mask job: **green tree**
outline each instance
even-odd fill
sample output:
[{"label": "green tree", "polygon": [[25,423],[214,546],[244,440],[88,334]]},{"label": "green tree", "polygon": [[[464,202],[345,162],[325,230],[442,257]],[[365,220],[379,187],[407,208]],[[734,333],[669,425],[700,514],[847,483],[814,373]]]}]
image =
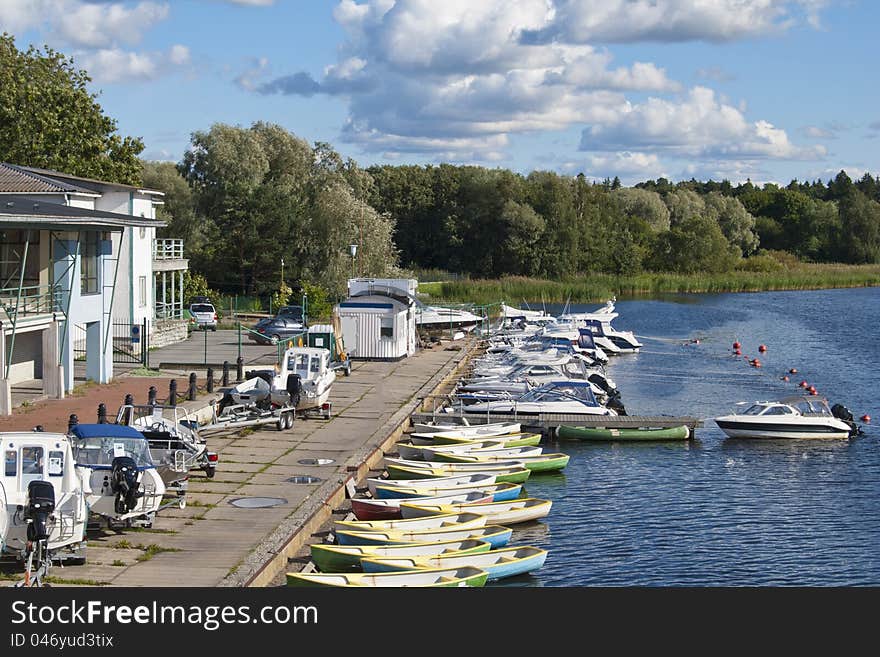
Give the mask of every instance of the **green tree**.
[{"label": "green tree", "polygon": [[713,191],[706,195],[704,199],[708,215],[715,217],[724,235],[730,243],[738,248],[743,255],[749,255],[757,249],[759,242],[759,238],[755,231],[755,218],[749,213],[738,199]]},{"label": "green tree", "polygon": [[670,211],[658,193],[646,189],[634,188],[621,188],[612,192],[610,196],[624,215],[636,217],[645,221],[653,231],[659,232],[670,229]]},{"label": "green tree", "polygon": [[141,167],[138,156],[145,146],[141,139],[117,134],[117,122],[105,115],[94,94],[89,93],[87,86],[91,79],[85,71],[76,68],[72,59],[47,47],[41,50],[31,46],[24,52],[18,50],[11,35],[4,33],[0,38],[0,160],[21,165],[52,169],[74,175],[130,184],[139,184]]},{"label": "green tree", "polygon": [[839,255],[844,261],[857,264],[880,262],[880,204],[871,200],[862,193],[855,189],[851,189],[839,202],[840,222]]},{"label": "green tree", "polygon": [[710,272],[722,272],[730,270],[739,258],[736,248],[729,244],[717,222],[705,216],[693,216],[674,224],[670,230],[658,236],[657,244],[651,263],[655,270],[669,270],[681,273]]}]

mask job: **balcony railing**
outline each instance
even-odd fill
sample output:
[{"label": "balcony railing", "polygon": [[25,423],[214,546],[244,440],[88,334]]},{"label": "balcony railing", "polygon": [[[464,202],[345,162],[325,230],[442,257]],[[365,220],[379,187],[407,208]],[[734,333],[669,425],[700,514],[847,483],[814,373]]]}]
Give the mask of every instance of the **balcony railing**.
[{"label": "balcony railing", "polygon": [[183,247],[184,239],[179,239],[163,238],[163,239],[153,239],[153,260],[162,260],[183,259]]},{"label": "balcony railing", "polygon": [[23,316],[30,316],[44,314],[49,314],[62,311],[62,291],[60,286],[45,285],[43,286],[23,286],[19,295],[19,287],[14,287],[0,289],[0,304],[10,319],[14,319],[16,315]]}]

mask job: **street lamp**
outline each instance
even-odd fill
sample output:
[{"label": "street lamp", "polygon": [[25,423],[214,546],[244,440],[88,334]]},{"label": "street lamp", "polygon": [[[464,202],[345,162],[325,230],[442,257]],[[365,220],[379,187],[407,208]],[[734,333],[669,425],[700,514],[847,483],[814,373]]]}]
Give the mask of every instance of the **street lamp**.
[{"label": "street lamp", "polygon": [[357,254],[358,244],[350,244],[349,249],[350,247],[350,253],[352,260],[352,278],[356,277],[355,276],[355,259]]}]

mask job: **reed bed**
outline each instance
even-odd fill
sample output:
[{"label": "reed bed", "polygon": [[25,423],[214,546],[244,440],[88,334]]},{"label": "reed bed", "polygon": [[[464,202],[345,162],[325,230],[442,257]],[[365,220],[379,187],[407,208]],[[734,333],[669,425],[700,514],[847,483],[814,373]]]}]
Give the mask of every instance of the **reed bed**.
[{"label": "reed bed", "polygon": [[420,285],[420,290],[429,293],[432,301],[489,304],[501,301],[516,306],[522,302],[535,303],[588,303],[605,301],[612,296],[623,297],[640,297],[670,294],[773,291],[880,286],[880,265],[804,264],[800,264],[794,268],[771,272],[737,271],[716,274],[702,273],[693,274],[649,273],[621,277],[605,274],[587,274],[576,278],[557,281],[524,277],[509,277],[501,279],[480,279],[436,282]]}]

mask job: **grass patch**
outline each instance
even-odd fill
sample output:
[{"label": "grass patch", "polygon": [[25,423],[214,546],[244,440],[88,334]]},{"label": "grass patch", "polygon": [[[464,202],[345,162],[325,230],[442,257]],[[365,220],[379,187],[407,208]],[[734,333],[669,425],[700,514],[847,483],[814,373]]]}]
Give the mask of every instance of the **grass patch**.
[{"label": "grass patch", "polygon": [[53,576],[48,576],[42,579],[45,583],[69,585],[88,586],[95,586],[100,587],[107,586],[111,583],[91,579],[81,578],[64,578]]},{"label": "grass patch", "polygon": [[73,390],[68,394],[71,396],[81,396],[85,395],[88,391],[95,387],[99,385],[95,380],[89,379],[75,386]]},{"label": "grass patch", "polygon": [[160,546],[156,544],[145,545],[136,546],[144,552],[136,558],[136,561],[141,562],[150,560],[157,554],[168,552],[180,552],[181,550],[177,548],[169,548]]},{"label": "grass patch", "polygon": [[119,567],[123,567],[127,564],[121,560],[117,559],[118,560],[114,560],[111,564],[111,566]]},{"label": "grass patch", "polygon": [[129,371],[126,374],[126,376],[133,377],[161,377],[165,376],[157,369],[150,368],[144,367],[140,367]]}]

